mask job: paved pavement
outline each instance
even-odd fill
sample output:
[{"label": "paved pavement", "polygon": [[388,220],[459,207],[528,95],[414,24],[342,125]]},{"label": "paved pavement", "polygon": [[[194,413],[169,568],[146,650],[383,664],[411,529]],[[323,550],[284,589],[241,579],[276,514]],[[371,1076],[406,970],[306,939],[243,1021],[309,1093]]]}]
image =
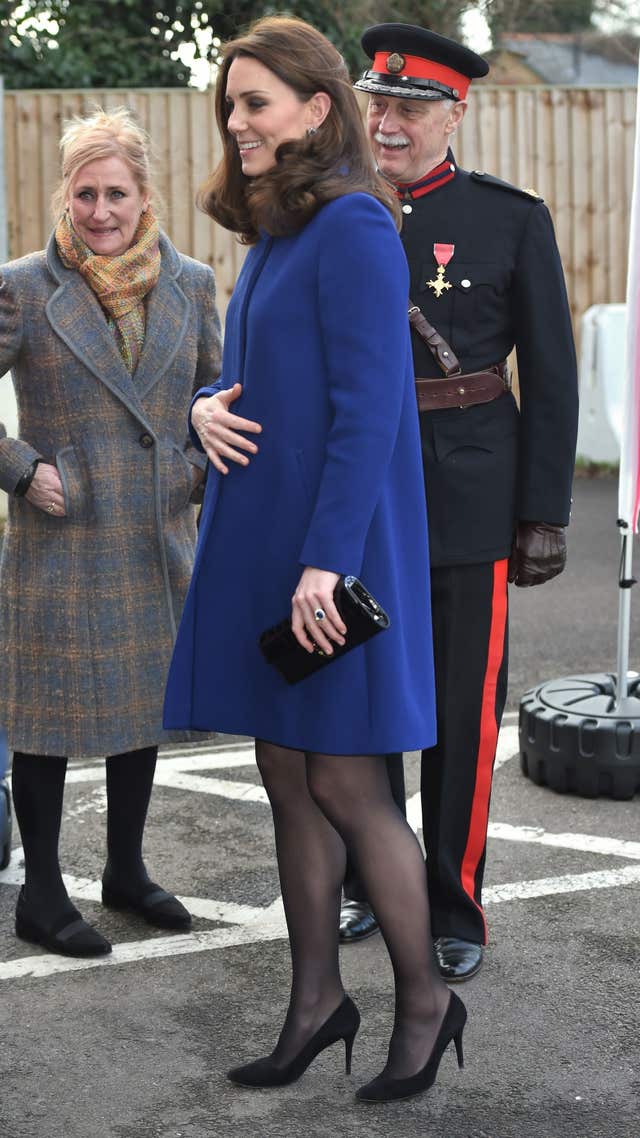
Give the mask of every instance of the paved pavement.
[{"label": "paved pavement", "polygon": [[[235,1089],[223,1079],[226,1067],[269,1050],[277,1032],[288,983],[288,961],[268,810],[246,740],[220,740],[205,750],[162,754],[148,830],[147,857],[155,877],[178,892],[196,914],[194,934],[166,936],[136,920],[101,909],[98,884],[103,859],[105,804],[102,763],[75,763],[69,774],[61,850],[70,890],[82,910],[115,944],[113,956],[99,963],[68,961],[14,940],[11,917],[21,873],[19,849],[0,878],[0,1138],[285,1138],[363,1135],[381,1138],[637,1138],[639,1131],[638,963],[640,955],[640,803],[561,797],[522,778],[518,765],[515,709],[525,686],[571,672],[608,670],[615,660],[617,534],[615,482],[605,479],[577,483],[569,570],[543,589],[512,591],[512,689],[501,738],[492,808],[486,896],[491,942],[481,974],[459,991],[469,1009],[463,1073],[447,1052],[436,1087],[426,1095],[403,1104],[368,1107],[353,1100],[353,1088],[381,1068],[391,1017],[391,975],[381,938],[342,950],[345,983],[361,1009],[363,1025],[355,1046],[353,1077],[345,1078],[340,1048],[326,1051],[296,1085],[277,1091],[252,1092]],[[410,818],[418,826],[416,759],[407,760]],[[632,664],[638,665],[638,611],[632,637]]]}]

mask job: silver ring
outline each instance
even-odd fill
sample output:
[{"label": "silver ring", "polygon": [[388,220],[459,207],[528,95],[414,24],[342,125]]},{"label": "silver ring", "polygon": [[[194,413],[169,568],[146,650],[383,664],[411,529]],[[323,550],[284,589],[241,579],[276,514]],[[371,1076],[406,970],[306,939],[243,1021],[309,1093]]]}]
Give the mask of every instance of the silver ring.
[{"label": "silver ring", "polygon": [[314,612],[314,618],[316,622],[320,622],[324,620],[326,616],[324,609],[319,606]]},{"label": "silver ring", "polygon": [[54,502],[50,502],[47,507],[47,511],[52,514],[55,512],[55,504]]}]

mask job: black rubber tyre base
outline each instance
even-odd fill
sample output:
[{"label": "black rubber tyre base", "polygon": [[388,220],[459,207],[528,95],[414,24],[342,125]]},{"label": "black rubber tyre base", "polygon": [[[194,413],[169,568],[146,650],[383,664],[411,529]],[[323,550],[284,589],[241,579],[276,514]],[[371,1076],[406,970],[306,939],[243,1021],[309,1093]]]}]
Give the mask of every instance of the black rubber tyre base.
[{"label": "black rubber tyre base", "polygon": [[631,799],[640,788],[640,677],[630,678],[628,698],[615,711],[615,675],[601,673],[565,677],[549,681],[525,693],[520,701],[519,718],[520,762],[522,773],[538,785],[544,785],[560,793],[572,793],[585,797],[609,796],[615,799]]}]

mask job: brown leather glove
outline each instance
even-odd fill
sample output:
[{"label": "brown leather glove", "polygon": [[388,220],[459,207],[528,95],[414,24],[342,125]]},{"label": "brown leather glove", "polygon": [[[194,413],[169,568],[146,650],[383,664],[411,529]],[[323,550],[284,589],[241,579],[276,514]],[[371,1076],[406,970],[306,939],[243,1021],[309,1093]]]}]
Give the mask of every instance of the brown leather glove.
[{"label": "brown leather glove", "polygon": [[508,567],[508,581],[524,588],[541,584],[562,572],[566,562],[566,542],[565,527],[541,522],[519,522],[517,527]]}]

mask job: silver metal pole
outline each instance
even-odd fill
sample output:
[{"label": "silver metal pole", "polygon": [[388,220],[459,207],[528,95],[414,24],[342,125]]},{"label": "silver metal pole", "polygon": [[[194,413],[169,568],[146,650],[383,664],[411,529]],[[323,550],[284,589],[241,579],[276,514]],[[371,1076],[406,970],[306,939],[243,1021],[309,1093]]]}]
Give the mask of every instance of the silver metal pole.
[{"label": "silver metal pole", "polygon": [[4,264],[8,259],[8,226],[4,145],[4,82],[0,75],[0,264]]},{"label": "silver metal pole", "polygon": [[628,677],[631,601],[632,575],[633,535],[628,526],[619,522],[622,536],[619,591],[618,633],[616,676],[616,696],[614,710],[618,709],[622,701],[626,700],[628,696]]}]

